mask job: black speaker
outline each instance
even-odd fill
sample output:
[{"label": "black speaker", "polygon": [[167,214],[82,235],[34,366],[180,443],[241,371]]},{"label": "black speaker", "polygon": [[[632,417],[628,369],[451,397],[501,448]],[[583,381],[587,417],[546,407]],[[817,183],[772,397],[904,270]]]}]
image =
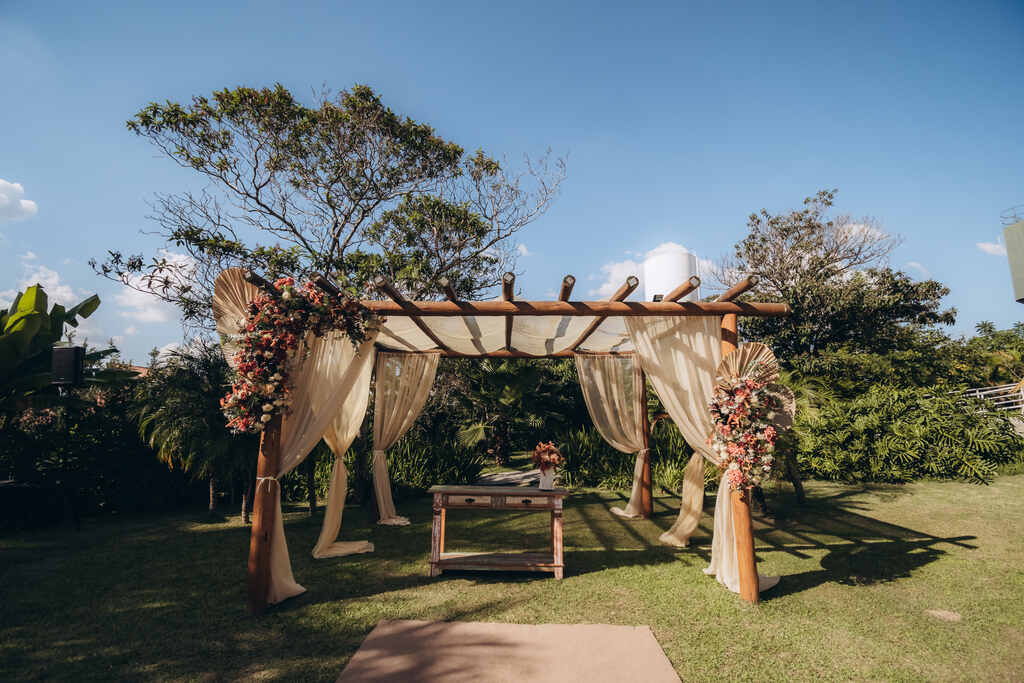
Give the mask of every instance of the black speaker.
[{"label": "black speaker", "polygon": [[53,384],[69,386],[82,384],[83,378],[85,348],[80,346],[55,346],[52,350],[52,366]]}]

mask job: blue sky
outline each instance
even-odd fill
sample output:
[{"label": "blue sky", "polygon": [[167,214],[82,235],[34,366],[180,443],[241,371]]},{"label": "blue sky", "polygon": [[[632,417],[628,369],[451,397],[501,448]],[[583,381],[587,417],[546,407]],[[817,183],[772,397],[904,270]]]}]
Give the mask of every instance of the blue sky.
[{"label": "blue sky", "polygon": [[588,295],[660,243],[674,241],[714,260],[745,234],[745,216],[762,207],[782,212],[821,188],[839,188],[838,211],[875,217],[885,229],[906,238],[891,262],[916,277],[932,276],[952,288],[946,303],[960,310],[955,334],[969,333],[979,319],[1007,326],[1024,316],[1013,300],[1008,265],[1000,250],[1000,212],[1024,201],[1024,2],[953,3],[625,3],[612,9],[584,3],[189,3],[13,3],[0,0],[0,56],[5,75],[0,111],[0,261],[0,296],[37,279],[60,297],[75,299],[97,291],[105,303],[84,330],[93,344],[114,337],[127,357],[144,362],[148,348],[182,340],[174,313],[94,276],[86,262],[110,249],[152,253],[162,245],[147,234],[147,201],[155,193],[194,188],[197,181],[126,130],[123,122],[151,100],[183,100],[224,87],[281,84],[311,101],[314,90],[368,83],[398,112],[429,123],[448,139],[517,162],[524,152],[569,154],[568,176],[562,196],[547,215],[521,233],[520,283],[526,296],[544,298],[568,271],[578,277],[577,291]]}]

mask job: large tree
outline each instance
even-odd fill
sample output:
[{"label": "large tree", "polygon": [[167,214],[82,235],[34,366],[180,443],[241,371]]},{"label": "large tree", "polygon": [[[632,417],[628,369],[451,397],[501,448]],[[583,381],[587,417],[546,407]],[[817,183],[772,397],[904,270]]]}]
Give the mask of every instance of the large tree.
[{"label": "large tree", "polygon": [[735,246],[734,253],[719,266],[718,278],[731,282],[744,273],[754,273],[760,278],[750,297],[770,301],[783,301],[791,305],[791,315],[783,318],[743,318],[742,329],[744,337],[764,340],[784,359],[816,354],[837,346],[859,352],[886,353],[918,346],[922,332],[955,322],[955,309],[942,309],[941,300],[950,291],[936,280],[917,281],[887,265],[887,257],[901,240],[885,232],[872,219],[854,219],[848,216],[828,217],[837,191],[822,191],[804,200],[803,208],[773,215],[766,210],[751,215],[748,221],[749,234]]},{"label": "large tree", "polygon": [[302,103],[281,85],[260,89],[241,87],[194,98],[190,104],[152,102],[126,124],[178,164],[195,172],[206,185],[200,190],[157,195],[152,216],[172,253],[165,251],[150,258],[113,251],[92,266],[100,273],[178,305],[186,321],[203,326],[209,323],[213,280],[223,268],[240,265],[271,276],[326,273],[355,295],[365,295],[368,280],[382,273],[413,298],[440,296],[439,280],[446,277],[460,297],[477,298],[498,283],[501,273],[514,263],[514,247],[509,238],[548,209],[564,177],[564,161],[547,157],[514,174],[480,150],[468,155],[462,147],[437,135],[430,126],[395,114],[370,87],[359,85],[333,96],[326,92],[313,107]]}]

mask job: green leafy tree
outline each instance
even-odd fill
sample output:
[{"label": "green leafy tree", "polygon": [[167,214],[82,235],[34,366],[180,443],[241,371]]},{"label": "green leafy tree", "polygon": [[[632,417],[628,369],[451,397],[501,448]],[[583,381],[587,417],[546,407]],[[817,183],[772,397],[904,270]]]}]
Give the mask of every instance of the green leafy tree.
[{"label": "green leafy tree", "polygon": [[158,195],[152,215],[169,247],[185,250],[186,259],[164,252],[151,258],[114,251],[92,266],[103,275],[178,305],[186,321],[208,326],[213,280],[227,266],[241,266],[269,276],[326,273],[355,295],[364,295],[369,279],[383,273],[410,297],[441,296],[444,277],[462,298],[476,298],[496,284],[515,259],[510,237],[547,210],[564,178],[564,162],[547,157],[514,175],[481,150],[468,155],[461,146],[439,137],[430,126],[394,113],[371,88],[359,85],[334,97],[326,92],[314,107],[301,103],[281,85],[260,89],[241,87],[194,98],[190,104],[150,103],[128,122],[128,128],[208,183],[203,191]]},{"label": "green leafy tree", "polygon": [[254,472],[254,455],[258,445],[256,436],[235,434],[227,429],[220,407],[220,401],[231,382],[231,371],[219,346],[198,340],[185,347],[174,351],[154,365],[136,387],[134,416],[138,423],[139,433],[163,463],[209,482],[209,510],[215,510],[216,480],[240,480],[244,482],[242,500],[242,517],[247,522]]},{"label": "green leafy tree", "polygon": [[941,301],[950,291],[935,280],[914,281],[907,275],[883,265],[887,256],[899,243],[899,239],[884,232],[869,218],[854,220],[848,216],[828,217],[836,193],[833,189],[805,199],[804,208],[774,215],[765,210],[750,216],[748,223],[749,235],[735,245],[734,254],[721,263],[717,274],[722,281],[736,280],[742,272],[757,274],[760,282],[748,297],[789,303],[792,315],[780,318],[743,318],[741,332],[745,338],[761,340],[770,345],[785,363],[804,355],[817,355],[839,346],[853,352],[884,353],[914,347],[920,331],[955,323],[955,309],[942,310]]}]

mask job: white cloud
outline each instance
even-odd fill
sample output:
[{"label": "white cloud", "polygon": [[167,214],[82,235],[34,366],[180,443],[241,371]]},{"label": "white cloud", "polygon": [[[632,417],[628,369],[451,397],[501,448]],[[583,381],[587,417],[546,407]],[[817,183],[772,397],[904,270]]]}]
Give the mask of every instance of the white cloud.
[{"label": "white cloud", "polygon": [[995,256],[1006,256],[1007,252],[1006,248],[1002,243],[983,242],[979,242],[975,244],[978,249],[987,254]]},{"label": "white cloud", "polygon": [[905,264],[907,269],[911,269],[919,273],[922,277],[929,278],[931,275],[928,269],[926,268],[920,263],[916,261],[909,261]]},{"label": "white cloud", "polygon": [[[134,276],[130,279],[131,287],[124,287],[115,297],[115,303],[122,308],[120,316],[142,323],[163,323],[172,320],[177,314],[177,310],[173,305],[161,300],[147,288],[141,276]],[[178,275],[185,278],[189,277],[195,262],[188,255],[175,253],[165,250],[161,250],[160,254],[168,263],[185,268]]]},{"label": "white cloud", "polygon": [[0,307],[6,309],[10,307],[13,302],[14,298],[17,294],[17,290],[11,289],[9,290],[0,290]]},{"label": "white cloud", "polygon": [[51,302],[66,306],[72,306],[78,303],[82,297],[78,296],[70,285],[62,282],[59,273],[43,265],[39,265],[35,268],[28,270],[19,283],[19,287],[23,290],[27,287],[38,284],[42,286]]},{"label": "white cloud", "polygon": [[27,251],[26,253],[19,256],[22,261],[30,261],[35,260],[39,257],[35,253],[31,251]]},{"label": "white cloud", "polygon": [[604,280],[597,288],[589,290],[589,296],[608,297],[615,293],[631,274],[641,278],[642,272],[642,264],[629,259],[623,261],[607,263],[600,267]]},{"label": "white cloud", "polygon": [[532,255],[527,248],[525,244],[520,243],[517,247],[517,251],[520,256],[525,257]]},{"label": "white cloud", "polygon": [[125,328],[124,333],[125,336],[129,336],[134,335],[138,333],[138,328],[132,325]]},{"label": "white cloud", "polygon": [[869,225],[862,223],[852,222],[839,226],[839,230],[853,235],[864,234],[876,239],[883,239],[889,237],[887,234]]},{"label": "white cloud", "polygon": [[65,258],[64,260],[63,258],[62,264],[67,265],[71,264],[72,263],[72,259],[70,258]]},{"label": "white cloud", "polygon": [[34,201],[23,199],[24,189],[20,183],[12,183],[0,178],[0,222],[17,221],[25,219],[35,215],[38,211],[38,206]]}]

